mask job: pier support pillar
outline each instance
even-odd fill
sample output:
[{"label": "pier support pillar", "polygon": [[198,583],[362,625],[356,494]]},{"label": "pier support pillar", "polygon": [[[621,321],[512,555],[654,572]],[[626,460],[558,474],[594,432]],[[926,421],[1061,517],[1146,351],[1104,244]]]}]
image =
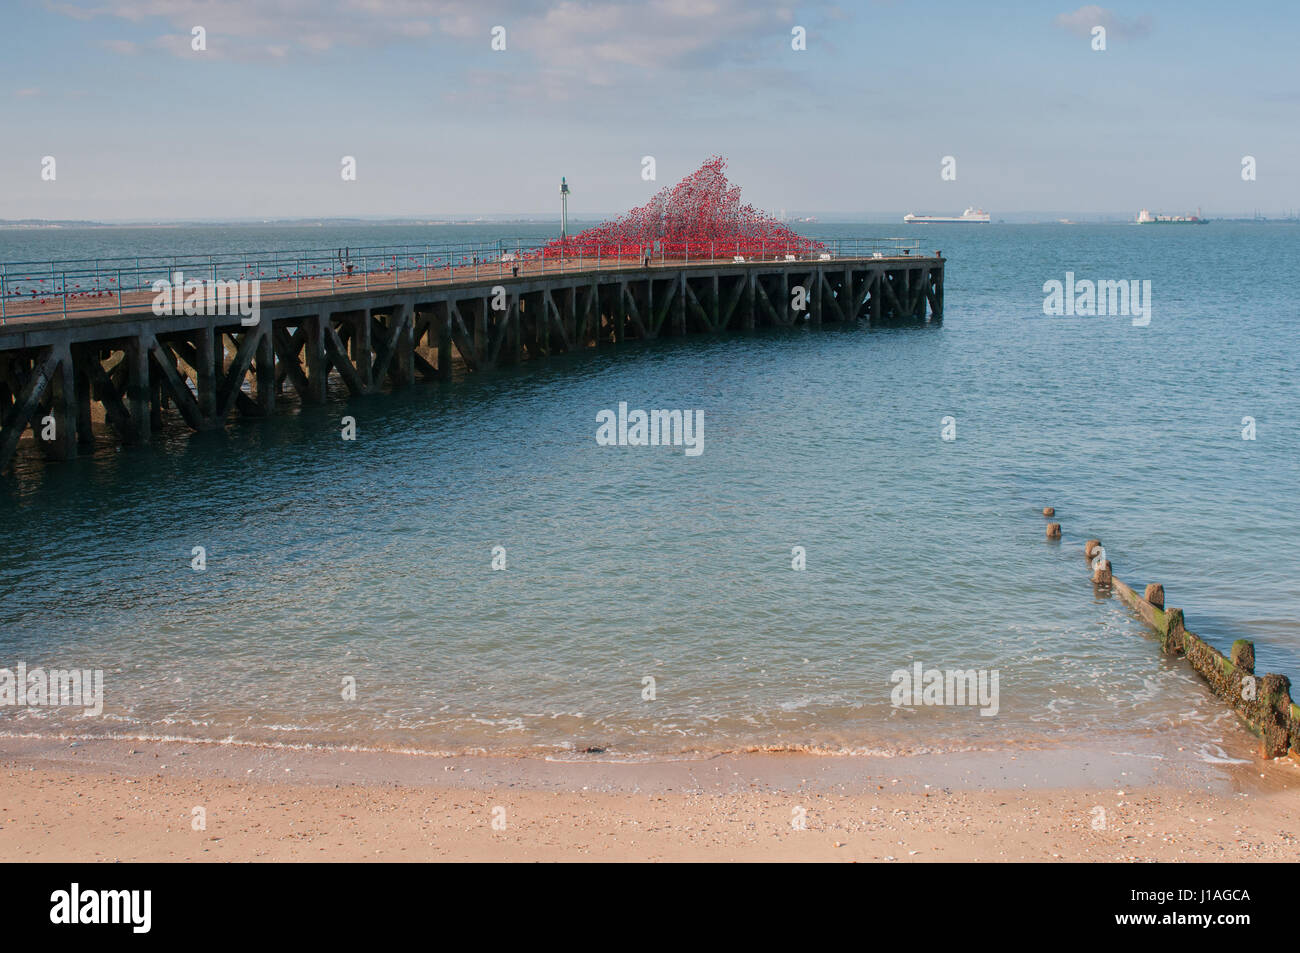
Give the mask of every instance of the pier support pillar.
[{"label": "pier support pillar", "polygon": [[[6,472],[10,466],[19,441],[29,423],[33,426],[38,437],[40,425],[39,418],[41,402],[57,371],[57,358],[47,347],[33,357],[31,371],[24,375],[21,380],[15,377],[10,388],[14,403],[0,419],[0,472]],[[17,362],[25,368],[28,360],[25,356]]]},{"label": "pier support pillar", "polygon": [[560,320],[564,325],[564,339],[569,343],[569,347],[577,348],[582,346],[582,342],[577,340],[577,287],[573,286],[566,290],[562,299],[563,308],[560,312]]},{"label": "pier support pillar", "polygon": [[48,423],[53,423],[53,434],[50,440],[45,439],[47,420],[41,420],[37,429],[38,437],[45,442],[45,450],[52,459],[66,460],[76,455],[77,408],[75,375],[69,346],[65,344],[55,348],[54,355],[58,361],[58,367],[50,383],[51,399]]},{"label": "pier support pillar", "polygon": [[522,359],[524,328],[523,330],[525,305],[523,296],[517,293],[513,298],[506,314],[505,359],[503,363],[518,365]]},{"label": "pier support pillar", "polygon": [[93,447],[94,439],[92,413],[92,395],[93,385],[89,365],[89,361],[99,361],[98,349],[91,347],[78,350],[80,361],[74,360],[77,408],[77,442],[79,447]]},{"label": "pier support pillar", "polygon": [[256,387],[256,399],[260,412],[264,415],[270,415],[275,409],[277,384],[276,379],[273,331],[270,320],[263,316],[262,325],[257,332],[260,336],[257,343],[254,366]]},{"label": "pier support pillar", "polygon": [[475,310],[474,318],[473,339],[472,343],[476,367],[483,368],[489,366],[488,312],[486,299],[479,299],[474,306]]},{"label": "pier support pillar", "polygon": [[209,326],[195,332],[193,340],[197,363],[196,400],[202,424],[204,429],[214,429],[222,424],[217,415],[217,368],[222,362],[217,353],[219,343],[213,328]]},{"label": "pier support pillar", "polygon": [[548,357],[552,355],[551,332],[552,312],[554,305],[549,290],[544,290],[536,296],[537,306],[537,312],[534,323],[534,332],[537,344],[538,354]]},{"label": "pier support pillar", "polygon": [[673,321],[673,334],[677,336],[685,336],[687,325],[688,289],[686,273],[682,272],[679,277],[679,286],[677,306],[674,310]]},{"label": "pier support pillar", "polygon": [[162,372],[151,363],[149,369],[149,428],[151,432],[160,432],[162,428],[162,412],[164,400]]},{"label": "pier support pillar", "polygon": [[437,376],[443,380],[450,380],[452,375],[452,341],[450,308],[446,306],[441,319],[437,321]]},{"label": "pier support pillar", "polygon": [[325,334],[326,324],[331,318],[329,312],[322,312],[306,320],[303,327],[305,340],[304,345],[307,383],[305,398],[313,403],[324,403],[327,396],[327,384],[328,368],[325,345]]},{"label": "pier support pillar", "polygon": [[578,290],[577,286],[571,286],[564,298],[566,306],[564,312],[564,321],[567,339],[575,349],[580,349],[585,345],[583,341],[578,340],[577,325],[577,306]]},{"label": "pier support pillar", "polygon": [[352,321],[352,334],[349,347],[350,355],[360,381],[363,393],[371,393],[376,389],[373,377],[374,348],[372,342],[372,332],[373,310],[364,307]]},{"label": "pier support pillar", "polygon": [[150,365],[149,348],[151,335],[147,334],[132,338],[125,348],[125,360],[127,364],[127,381],[126,388],[127,406],[130,419],[128,432],[125,436],[125,442],[131,444],[144,444],[149,442],[151,433],[149,400],[150,392]]},{"label": "pier support pillar", "polygon": [[390,314],[389,338],[392,342],[393,352],[390,362],[389,377],[394,389],[406,387],[413,383],[415,371],[414,309],[412,305],[404,303],[394,307]]},{"label": "pier support pillar", "polygon": [[823,272],[819,269],[812,273],[809,292],[809,313],[811,322],[814,327],[820,327],[822,319],[822,301],[824,290]]}]

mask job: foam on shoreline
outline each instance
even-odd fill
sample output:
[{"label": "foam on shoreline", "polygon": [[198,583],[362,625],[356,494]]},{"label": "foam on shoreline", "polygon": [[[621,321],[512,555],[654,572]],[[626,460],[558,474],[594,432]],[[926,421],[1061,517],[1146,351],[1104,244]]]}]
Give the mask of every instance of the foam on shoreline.
[{"label": "foam on shoreline", "polygon": [[1225,791],[1300,771],[1293,763],[1282,764],[1272,773],[1250,755],[1249,736],[1243,732],[1210,745],[1179,746],[1172,733],[1156,736],[1118,735],[1084,744],[985,747],[897,755],[828,753],[813,747],[781,745],[725,751],[690,751],[668,756],[621,758],[575,752],[538,757],[514,754],[385,750],[361,746],[323,747],[177,739],[72,739],[47,735],[0,736],[0,757],[15,764],[129,776],[221,777],[271,782],[493,788],[500,786],[560,790],[724,792],[750,789],[795,790],[807,787],[859,792],[898,786],[922,789],[928,786],[965,790],[1095,788],[1122,783],[1168,785],[1176,788]]}]

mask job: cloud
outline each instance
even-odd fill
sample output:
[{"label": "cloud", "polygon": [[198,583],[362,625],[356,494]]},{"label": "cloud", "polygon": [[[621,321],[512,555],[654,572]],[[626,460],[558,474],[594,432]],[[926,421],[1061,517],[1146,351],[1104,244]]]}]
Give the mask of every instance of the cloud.
[{"label": "cloud", "polygon": [[795,13],[788,0],[583,0],[508,0],[486,7],[481,0],[247,0],[63,0],[50,9],[78,19],[113,18],[148,34],[105,44],[126,55],[157,47],[188,55],[188,35],[194,26],[205,27],[210,57],[243,60],[319,56],[338,49],[371,48],[442,41],[466,49],[477,43],[488,52],[491,28],[506,26],[509,54],[523,54],[534,68],[551,72],[550,85],[567,76],[573,81],[601,85],[676,78],[682,71],[706,72],[750,64],[769,66],[789,53],[789,31],[796,23],[814,31],[847,15],[832,0],[813,0]]},{"label": "cloud", "polygon": [[18,98],[31,98],[39,96],[41,92],[40,88],[36,87],[17,89],[13,95]]},{"label": "cloud", "polygon": [[[655,111],[664,101],[677,101],[680,121],[703,115],[723,96],[733,114],[759,117],[815,99],[823,74],[809,69],[790,43],[792,26],[803,26],[818,51],[833,51],[844,20],[853,15],[837,0],[810,0],[796,7],[788,0],[498,0],[323,0],[53,0],[48,8],[82,20],[112,21],[115,39],[102,41],[103,47],[125,56],[160,56],[281,65],[386,49],[422,51],[444,64],[450,79],[438,86],[437,99],[447,107],[469,106],[519,115],[547,105],[586,110]],[[198,25],[206,31],[206,50],[199,55],[191,50],[191,30]],[[506,28],[506,51],[491,50],[492,29],[499,25]]]},{"label": "cloud", "polygon": [[1136,38],[1146,36],[1151,32],[1152,24],[1150,16],[1142,15],[1131,19],[1121,18],[1111,10],[1095,5],[1086,5],[1072,12],[1058,15],[1055,19],[1055,25],[1077,36],[1088,38],[1096,26],[1104,27],[1109,38]]},{"label": "cloud", "polygon": [[474,11],[478,5],[467,0],[332,0],[323,3],[310,0],[278,0],[274,4],[253,0],[85,0],[49,4],[52,11],[80,20],[108,19],[120,21],[140,34],[130,40],[118,40],[104,45],[125,55],[155,48],[188,55],[191,32],[197,25],[205,29],[211,58],[236,60],[279,59],[296,53],[314,55],[340,48],[381,47],[394,43],[417,41],[438,32],[438,19],[457,10]]}]

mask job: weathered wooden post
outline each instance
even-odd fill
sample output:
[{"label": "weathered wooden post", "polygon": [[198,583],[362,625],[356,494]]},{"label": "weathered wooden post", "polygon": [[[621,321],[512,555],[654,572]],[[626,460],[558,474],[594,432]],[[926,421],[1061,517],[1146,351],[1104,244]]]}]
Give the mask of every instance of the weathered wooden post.
[{"label": "weathered wooden post", "polygon": [[83,348],[73,349],[76,384],[77,414],[77,442],[80,447],[93,447],[94,441],[92,409],[93,384],[90,369],[90,361],[99,361],[98,350],[93,344]]},{"label": "weathered wooden post", "polygon": [[126,391],[128,409],[130,417],[130,429],[125,442],[143,444],[149,442],[151,433],[149,414],[149,351],[153,335],[148,332],[143,332],[129,340],[124,357],[128,364],[128,373]]},{"label": "weathered wooden post", "polygon": [[822,320],[822,284],[823,280],[821,271],[819,267],[812,272],[808,294],[810,309],[810,319],[813,327],[820,327]]},{"label": "weathered wooden post", "polygon": [[328,364],[325,347],[325,329],[332,316],[328,311],[323,310],[306,321],[303,328],[305,337],[304,348],[306,355],[306,373],[308,385],[306,393],[307,399],[314,403],[324,403],[327,397]]},{"label": "weathered wooden post", "polygon": [[412,303],[403,303],[397,307],[394,318],[399,324],[394,362],[394,385],[402,387],[410,386],[414,382],[415,370],[414,308]]},{"label": "weathered wooden post", "polygon": [[59,362],[58,369],[52,381],[52,400],[50,410],[54,425],[54,438],[49,449],[55,459],[70,459],[76,455],[77,443],[77,397],[76,378],[70,346],[65,342],[54,349]]},{"label": "weathered wooden post", "polygon": [[162,428],[162,412],[166,398],[163,386],[163,375],[158,363],[160,359],[155,352],[158,346],[155,338],[154,345],[150,352],[151,361],[149,365],[149,383],[148,387],[149,401],[149,427],[152,432],[160,432]]},{"label": "weathered wooden post", "polygon": [[259,334],[254,363],[257,406],[262,415],[269,415],[274,413],[276,401],[276,383],[275,358],[272,323],[268,314],[261,317],[261,325],[257,330],[250,329],[249,333]]},{"label": "weathered wooden post", "polygon": [[628,291],[627,282],[623,280],[617,284],[614,294],[617,300],[610,312],[615,323],[614,336],[615,343],[619,344],[623,343],[625,337],[628,312],[626,298]]},{"label": "weathered wooden post", "polygon": [[1258,696],[1261,738],[1261,752],[1265,757],[1274,758],[1286,755],[1291,746],[1289,716],[1291,708],[1290,681],[1286,676],[1278,674],[1267,674],[1260,679]]},{"label": "weathered wooden post", "polygon": [[364,393],[370,393],[376,389],[373,374],[374,353],[372,323],[376,320],[373,309],[364,306],[352,322],[352,335],[349,350]]},{"label": "weathered wooden post", "polygon": [[217,380],[216,367],[219,362],[216,354],[217,342],[214,330],[210,324],[195,331],[192,339],[195,352],[196,368],[196,400],[200,415],[205,427],[214,427],[218,425],[217,414]]},{"label": "weathered wooden post", "polygon": [[1092,580],[1094,584],[1100,587],[1110,587],[1112,584],[1112,573],[1111,562],[1108,560],[1100,560],[1095,566],[1093,572]]},{"label": "weathered wooden post", "polygon": [[449,304],[444,304],[441,308],[435,310],[435,320],[437,324],[437,373],[439,378],[445,381],[452,380],[452,351],[451,310]]},{"label": "weathered wooden post", "polygon": [[673,330],[675,335],[681,336],[686,334],[687,322],[687,304],[688,288],[686,272],[682,270],[679,274],[679,282],[678,305],[675,310]]},{"label": "weathered wooden post", "polygon": [[474,334],[473,347],[477,366],[484,369],[492,365],[489,359],[488,315],[487,299],[479,299],[474,307]]},{"label": "weathered wooden post", "polygon": [[1230,661],[1236,668],[1249,675],[1253,675],[1255,671],[1255,648],[1251,641],[1244,639],[1238,639],[1233,642],[1231,649]]}]

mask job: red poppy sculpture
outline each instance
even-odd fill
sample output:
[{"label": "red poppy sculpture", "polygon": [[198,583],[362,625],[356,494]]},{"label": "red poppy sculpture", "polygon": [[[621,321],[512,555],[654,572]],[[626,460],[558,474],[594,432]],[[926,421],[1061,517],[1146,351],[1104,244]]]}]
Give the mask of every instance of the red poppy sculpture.
[{"label": "red poppy sculpture", "polygon": [[731,184],[725,174],[726,160],[716,155],[675,185],[661,190],[646,204],[614,219],[565,238],[553,240],[539,250],[544,258],[613,257],[639,257],[650,255],[657,259],[675,259],[744,256],[777,257],[785,254],[802,256],[825,249],[823,243],[799,235],[769,215],[741,201],[741,189]]}]

